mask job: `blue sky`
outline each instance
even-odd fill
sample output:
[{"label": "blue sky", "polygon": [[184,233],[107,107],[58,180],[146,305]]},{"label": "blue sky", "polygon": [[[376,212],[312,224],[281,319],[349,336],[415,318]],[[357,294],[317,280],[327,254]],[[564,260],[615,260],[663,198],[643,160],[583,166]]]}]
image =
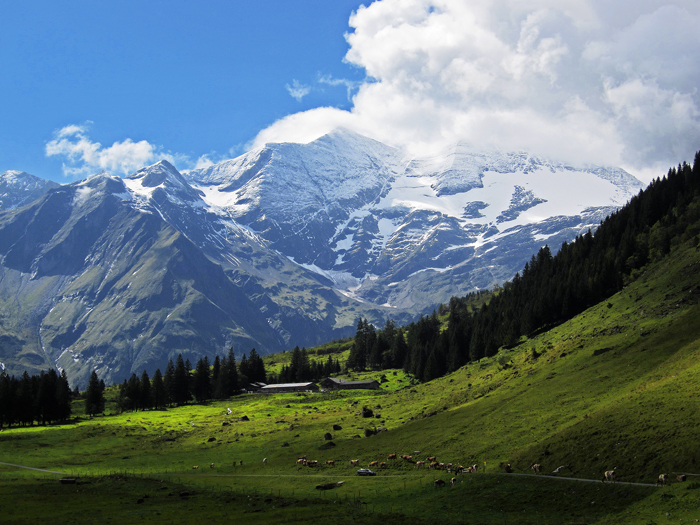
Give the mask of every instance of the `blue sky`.
[{"label": "blue sky", "polygon": [[620,165],[644,181],[663,174],[672,164],[691,159],[700,146],[700,31],[700,2],[689,0],[377,0],[330,0],[114,1],[4,1],[0,13],[0,172],[14,168],[65,183],[105,169],[121,176],[166,157],[182,170],[233,157],[266,142],[308,142],[340,125],[418,155],[432,154],[455,142],[529,152],[573,164]]},{"label": "blue sky", "polygon": [[[215,158],[238,155],[260,130],[291,113],[325,105],[346,108],[350,105],[346,86],[318,82],[321,77],[358,81],[365,77],[362,69],[342,62],[348,46],[344,38],[351,12],[362,3],[356,0],[283,0],[173,1],[27,1],[4,2],[0,10],[0,107],[0,173],[13,168],[62,182],[72,179],[62,174],[63,157],[45,155],[45,147],[56,131],[70,125],[83,125],[90,140],[108,146],[128,138],[135,142],[146,140],[166,151],[194,159],[212,153]],[[294,88],[294,84],[313,88],[298,101],[286,87]]]}]

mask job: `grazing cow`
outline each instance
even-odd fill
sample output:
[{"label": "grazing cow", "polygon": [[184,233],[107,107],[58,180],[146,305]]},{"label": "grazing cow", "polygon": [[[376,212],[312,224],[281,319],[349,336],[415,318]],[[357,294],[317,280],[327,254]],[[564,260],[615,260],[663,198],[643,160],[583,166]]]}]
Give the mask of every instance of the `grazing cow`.
[{"label": "grazing cow", "polygon": [[687,478],[686,479],[686,475],[682,474],[683,475],[678,475],[676,479],[676,482],[685,482]]},{"label": "grazing cow", "polygon": [[465,467],[461,465],[460,465],[455,468],[455,474],[459,474],[464,473],[465,469]]},{"label": "grazing cow", "polygon": [[560,466],[552,472],[553,475],[557,475],[564,469],[568,467],[565,465],[561,465],[563,466]]},{"label": "grazing cow", "polygon": [[431,456],[427,458],[427,461],[432,462],[436,461],[436,456]]},{"label": "grazing cow", "polygon": [[505,472],[508,473],[512,473],[513,471],[512,467],[510,463],[507,463],[504,468]]},{"label": "grazing cow", "polygon": [[376,467],[378,465],[378,461],[373,461],[371,462],[370,462],[368,466],[371,467]]},{"label": "grazing cow", "polygon": [[306,465],[307,460],[305,459],[301,459],[301,458],[296,461],[297,465]]},{"label": "grazing cow", "polygon": [[307,456],[305,455],[301,456],[300,455],[298,459],[307,460]]},{"label": "grazing cow", "polygon": [[434,487],[436,488],[445,486],[445,481],[441,479],[438,479],[434,481]]},{"label": "grazing cow", "polygon": [[430,469],[434,469],[438,468],[438,465],[440,465],[436,462],[434,461],[430,463],[429,466]]},{"label": "grazing cow", "polygon": [[615,471],[613,470],[611,471],[605,471],[604,474],[602,481],[607,482],[614,482],[615,480]]},{"label": "grazing cow", "polygon": [[412,462],[412,456],[410,455],[403,455],[401,456],[403,460],[408,462]]},{"label": "grazing cow", "polygon": [[310,467],[314,467],[318,465],[318,461],[316,460],[306,461],[306,465]]},{"label": "grazing cow", "polygon": [[237,464],[237,462],[235,459],[232,463],[232,465],[234,468]]},{"label": "grazing cow", "polygon": [[351,467],[352,466],[359,466],[359,459],[354,459],[356,460],[350,460]]},{"label": "grazing cow", "polygon": [[387,466],[386,462],[380,462],[378,466],[381,468],[386,468]]},{"label": "grazing cow", "polygon": [[199,469],[199,466],[193,466],[192,469]]},{"label": "grazing cow", "polygon": [[423,467],[425,464],[426,463],[422,461],[418,461],[415,463],[415,467],[418,468]]},{"label": "grazing cow", "polygon": [[660,485],[664,486],[667,484],[668,480],[668,475],[666,474],[662,474],[658,477],[656,485]]},{"label": "grazing cow", "polygon": [[438,462],[438,468],[442,469],[446,469],[444,468],[446,467],[444,463],[440,462],[439,464]]},{"label": "grazing cow", "polygon": [[472,468],[472,472],[476,473],[478,470],[478,464],[473,464],[471,468]]},{"label": "grazing cow", "polygon": [[458,480],[454,477],[452,478],[451,478],[450,482],[453,487],[457,481]]},{"label": "grazing cow", "polygon": [[333,466],[334,468],[335,464],[334,460],[327,460],[326,463],[329,466]]},{"label": "grazing cow", "polygon": [[534,473],[540,473],[542,468],[541,464],[533,464],[531,467]]},{"label": "grazing cow", "polygon": [[391,454],[388,456],[388,460],[396,460],[397,458],[397,454]]},{"label": "grazing cow", "polygon": [[210,466],[210,468],[213,468],[211,469],[215,468],[215,464],[213,463],[211,463]]},{"label": "grazing cow", "polygon": [[453,465],[452,463],[447,463],[445,466],[445,467],[449,472],[452,469]]},{"label": "grazing cow", "polygon": [[267,458],[264,458],[263,460],[263,464],[266,465],[267,463]]}]

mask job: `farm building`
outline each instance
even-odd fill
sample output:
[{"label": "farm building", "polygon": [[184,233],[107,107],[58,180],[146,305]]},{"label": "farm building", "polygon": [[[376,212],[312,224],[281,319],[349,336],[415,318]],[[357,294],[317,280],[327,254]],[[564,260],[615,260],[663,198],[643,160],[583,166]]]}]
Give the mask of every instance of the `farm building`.
[{"label": "farm building", "polygon": [[259,389],[258,392],[263,393],[278,393],[301,392],[309,392],[307,391],[317,392],[319,389],[317,385],[311,382],[305,383],[297,383],[275,384],[267,385]]},{"label": "farm building", "polygon": [[380,385],[378,381],[374,380],[370,381],[348,381],[343,379],[330,377],[323,380],[320,384],[322,388],[329,390],[365,389],[379,389]]}]

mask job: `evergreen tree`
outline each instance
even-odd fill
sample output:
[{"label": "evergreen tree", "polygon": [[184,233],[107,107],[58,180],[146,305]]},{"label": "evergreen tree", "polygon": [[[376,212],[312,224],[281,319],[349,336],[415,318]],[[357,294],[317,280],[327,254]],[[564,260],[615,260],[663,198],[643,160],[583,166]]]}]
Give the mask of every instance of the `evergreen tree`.
[{"label": "evergreen tree", "polygon": [[195,372],[193,388],[194,395],[198,402],[204,402],[211,398],[211,379],[209,362],[206,356],[198,361]]},{"label": "evergreen tree", "polygon": [[140,408],[143,410],[149,409],[153,407],[153,403],[152,399],[153,395],[152,389],[152,385],[146,370],[144,370],[141,377],[140,384],[140,401],[139,399]]},{"label": "evergreen tree", "polygon": [[151,385],[153,394],[152,398],[153,402],[153,408],[158,409],[164,407],[167,401],[167,397],[166,390],[164,382],[163,377],[159,368],[155,371]]},{"label": "evergreen tree", "polygon": [[90,376],[86,393],[85,408],[85,413],[91,416],[104,412],[105,401],[104,396],[104,392],[97,375],[95,371],[93,370]]},{"label": "evergreen tree", "polygon": [[182,405],[191,399],[189,384],[189,370],[181,354],[178,354],[175,365],[174,380],[174,402],[178,405]]},{"label": "evergreen tree", "polygon": [[165,373],[164,378],[165,398],[165,402],[169,405],[175,404],[176,394],[176,390],[175,367],[172,357],[167,364]]}]

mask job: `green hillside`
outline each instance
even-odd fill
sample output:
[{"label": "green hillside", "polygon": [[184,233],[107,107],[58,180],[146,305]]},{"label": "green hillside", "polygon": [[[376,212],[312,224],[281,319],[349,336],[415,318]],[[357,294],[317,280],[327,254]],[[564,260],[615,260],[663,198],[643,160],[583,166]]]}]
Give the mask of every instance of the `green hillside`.
[{"label": "green hillside", "polygon": [[[515,348],[472,363],[438,379],[420,385],[397,369],[373,373],[387,378],[380,391],[303,395],[246,395],[211,404],[99,417],[62,426],[5,429],[0,435],[0,461],[79,476],[83,485],[59,485],[57,474],[0,465],[0,483],[4,495],[19,505],[4,510],[3,518],[16,524],[44,518],[87,523],[108,519],[124,524],[157,519],[181,524],[196,519],[235,518],[242,523],[432,523],[438,520],[449,523],[657,523],[700,519],[700,418],[698,412],[700,393],[700,251],[695,237],[675,245],[668,256],[644,268],[624,290],[549,331],[522,341]],[[414,461],[435,455],[440,462],[480,466],[479,473],[458,475],[456,485],[434,488],[434,479],[450,480],[455,474],[418,468],[411,462],[386,460],[390,453],[413,455]],[[348,461],[359,458],[362,467],[375,460],[389,463],[376,477],[360,478]],[[661,488],[653,486],[659,473],[688,474],[688,481]],[[604,470],[616,469],[618,481],[646,484],[599,483]],[[296,466],[300,454],[320,462],[317,468]],[[322,492],[315,485],[344,480],[344,485]],[[542,476],[527,475],[533,462],[543,464]],[[362,418],[362,406],[367,406],[379,417]],[[503,473],[503,463],[512,463],[514,474]],[[543,476],[563,465],[558,478]],[[365,430],[388,429],[365,438]],[[592,481],[570,481],[561,476]]]}]

